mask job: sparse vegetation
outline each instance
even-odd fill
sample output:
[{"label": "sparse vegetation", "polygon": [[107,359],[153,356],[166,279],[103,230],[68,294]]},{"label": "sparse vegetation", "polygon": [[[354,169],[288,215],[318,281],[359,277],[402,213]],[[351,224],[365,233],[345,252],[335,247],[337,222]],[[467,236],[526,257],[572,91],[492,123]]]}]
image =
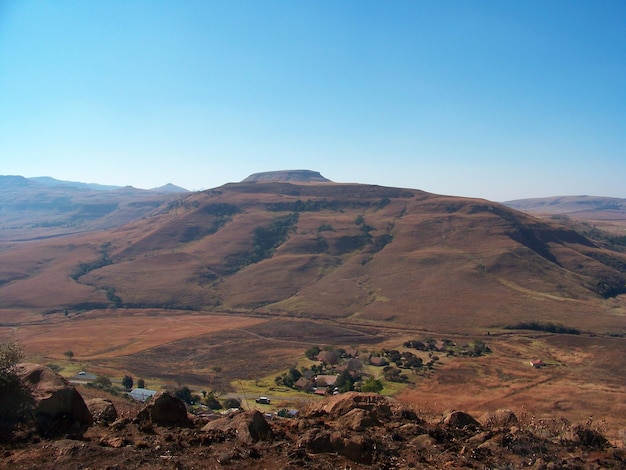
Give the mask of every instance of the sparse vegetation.
[{"label": "sparse vegetation", "polygon": [[[491,353],[491,349],[483,340],[477,339],[464,344],[458,344],[447,339],[443,339],[439,342],[429,337],[422,340],[413,339],[405,342],[403,346],[407,348],[413,348],[422,351],[440,352],[450,356],[463,356],[476,357]],[[436,357],[431,354],[430,357]]]},{"label": "sparse vegetation", "polygon": [[579,335],[582,333],[579,329],[549,322],[544,322],[534,321],[521,321],[515,324],[505,326],[504,329],[513,330],[520,330],[543,331],[558,334],[568,334]]},{"label": "sparse vegetation", "polygon": [[258,227],[254,230],[253,247],[251,251],[240,253],[230,256],[227,262],[232,271],[237,271],[248,265],[256,263],[272,256],[275,250],[286,241],[290,232],[294,229],[299,217],[297,213],[293,213],[287,216],[279,218],[266,227]]},{"label": "sparse vegetation", "polygon": [[588,228],[582,232],[585,236],[593,240],[601,242],[610,246],[612,249],[622,251],[626,248],[626,235],[615,235],[608,232],[600,229],[585,222],[585,224],[583,224]]},{"label": "sparse vegetation", "polygon": [[110,287],[105,289],[106,293],[107,300],[109,300],[113,305],[113,306],[118,308],[122,306],[122,299],[117,295],[116,294],[116,289],[112,287]]},{"label": "sparse vegetation", "polygon": [[114,263],[110,255],[110,251],[112,247],[111,242],[106,242],[101,245],[99,250],[101,254],[100,258],[90,262],[86,262],[80,263],[70,276],[73,280],[78,281],[79,278],[92,271]]}]

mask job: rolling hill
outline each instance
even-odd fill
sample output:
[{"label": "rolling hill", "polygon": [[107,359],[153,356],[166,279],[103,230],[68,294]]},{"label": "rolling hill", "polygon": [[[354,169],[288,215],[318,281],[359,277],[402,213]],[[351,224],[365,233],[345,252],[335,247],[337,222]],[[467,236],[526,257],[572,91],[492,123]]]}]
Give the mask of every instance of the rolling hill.
[{"label": "rolling hill", "polygon": [[153,213],[162,205],[187,193],[185,189],[170,184],[149,190],[142,190],[131,187],[108,186],[58,180],[48,177],[25,178],[20,176],[0,176],[0,241],[33,239],[38,238],[56,236],[77,232],[106,229],[122,225]]},{"label": "rolling hill", "polygon": [[597,219],[603,217],[609,217],[622,219],[626,218],[626,199],[590,196],[555,196],[557,197],[523,199],[504,202],[508,207],[527,212],[546,214],[553,214],[576,215],[576,217]]},{"label": "rolling hill", "polygon": [[0,309],[28,310],[37,312],[74,311],[109,307],[183,309],[317,319],[350,323],[398,326],[407,325],[443,332],[484,331],[526,321],[554,322],[585,330],[608,331],[624,329],[623,295],[626,291],[626,254],[608,249],[559,222],[538,219],[500,204],[484,200],[435,195],[417,190],[364,185],[271,178],[266,176],[176,198],[157,207],[157,200],[147,200],[154,210],[122,225],[92,232],[26,242],[6,241],[0,244]]}]

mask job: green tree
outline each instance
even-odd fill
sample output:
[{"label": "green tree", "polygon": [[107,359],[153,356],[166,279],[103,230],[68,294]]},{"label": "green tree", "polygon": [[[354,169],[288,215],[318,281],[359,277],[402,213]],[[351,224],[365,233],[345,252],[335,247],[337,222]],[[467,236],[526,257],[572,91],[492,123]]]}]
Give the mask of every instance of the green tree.
[{"label": "green tree", "polygon": [[122,379],[121,383],[123,387],[127,390],[131,390],[133,387],[134,382],[132,377],[128,375],[125,375]]},{"label": "green tree", "polygon": [[321,349],[317,346],[313,346],[308,349],[305,352],[306,357],[311,360],[315,360],[320,352],[321,352]]},{"label": "green tree", "polygon": [[71,361],[73,360],[74,355],[73,351],[69,350],[68,349],[65,353],[64,351],[64,355]]},{"label": "green tree", "polygon": [[137,387],[140,388],[145,388],[145,383],[144,379],[140,378],[137,381]]},{"label": "green tree", "polygon": [[354,380],[350,372],[346,369],[338,376],[335,382],[335,387],[337,387],[340,392],[344,393],[350,391],[354,389]]},{"label": "green tree", "polygon": [[370,377],[361,387],[361,391],[364,392],[368,392],[379,393],[383,390],[383,385],[381,381],[372,377]]},{"label": "green tree", "polygon": [[175,390],[174,394],[185,403],[190,404],[193,402],[193,398],[191,392],[191,390],[186,386],[185,386]]}]

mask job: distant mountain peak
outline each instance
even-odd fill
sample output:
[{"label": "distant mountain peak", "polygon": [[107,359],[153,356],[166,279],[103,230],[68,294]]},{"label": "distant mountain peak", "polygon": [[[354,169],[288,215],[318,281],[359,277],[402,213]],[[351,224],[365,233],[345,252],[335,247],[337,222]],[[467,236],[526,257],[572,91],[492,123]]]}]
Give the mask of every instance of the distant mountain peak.
[{"label": "distant mountain peak", "polygon": [[164,185],[159,187],[150,189],[151,192],[168,192],[172,193],[183,192],[189,192],[187,189],[177,186],[171,183],[168,183]]},{"label": "distant mountain peak", "polygon": [[242,181],[243,183],[256,182],[274,182],[278,181],[287,182],[330,182],[332,181],[322,176],[319,172],[308,170],[281,170],[279,171],[272,171],[256,173],[249,176]]}]

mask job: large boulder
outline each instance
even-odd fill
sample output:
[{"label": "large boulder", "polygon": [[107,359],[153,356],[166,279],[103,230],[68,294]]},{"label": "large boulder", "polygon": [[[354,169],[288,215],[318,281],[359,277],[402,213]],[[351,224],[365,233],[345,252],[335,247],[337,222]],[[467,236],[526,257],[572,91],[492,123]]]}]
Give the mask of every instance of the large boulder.
[{"label": "large boulder", "polygon": [[272,439],[274,435],[271,428],[261,413],[257,410],[250,411],[232,414],[223,418],[217,419],[206,424],[202,429],[205,432],[217,431],[222,433],[235,435],[239,441],[248,444],[260,441],[267,441]]},{"label": "large boulder", "polygon": [[137,421],[146,424],[152,424],[160,426],[169,426],[188,427],[192,426],[192,422],[189,418],[185,403],[172,393],[167,391],[157,393],[152,399],[151,402],[144,407],[137,415]]},{"label": "large boulder", "polygon": [[101,398],[94,398],[86,400],[86,404],[92,416],[93,422],[96,423],[109,424],[114,422],[118,417],[116,409],[113,403],[109,400]]},{"label": "large boulder", "polygon": [[336,424],[341,428],[359,432],[374,426],[380,426],[380,422],[372,412],[364,409],[356,408],[351,410],[346,414],[340,417],[336,420]]},{"label": "large boulder", "polygon": [[470,415],[466,412],[454,410],[451,410],[444,412],[443,416],[440,423],[451,429],[455,429],[459,430],[467,428],[470,429],[480,429],[481,427],[480,423]]},{"label": "large boulder", "polygon": [[497,410],[488,412],[481,416],[479,422],[484,426],[490,428],[496,427],[497,428],[516,426],[518,425],[518,419],[514,412],[509,409],[499,409]]},{"label": "large boulder", "polygon": [[0,415],[3,431],[10,431],[19,423],[21,428],[32,430],[45,437],[65,436],[70,437],[80,437],[92,423],[92,417],[82,397],[68,381],[47,367],[37,364],[23,363],[17,365],[15,375],[9,380],[3,382],[0,386],[0,394],[2,398],[0,408]]}]

